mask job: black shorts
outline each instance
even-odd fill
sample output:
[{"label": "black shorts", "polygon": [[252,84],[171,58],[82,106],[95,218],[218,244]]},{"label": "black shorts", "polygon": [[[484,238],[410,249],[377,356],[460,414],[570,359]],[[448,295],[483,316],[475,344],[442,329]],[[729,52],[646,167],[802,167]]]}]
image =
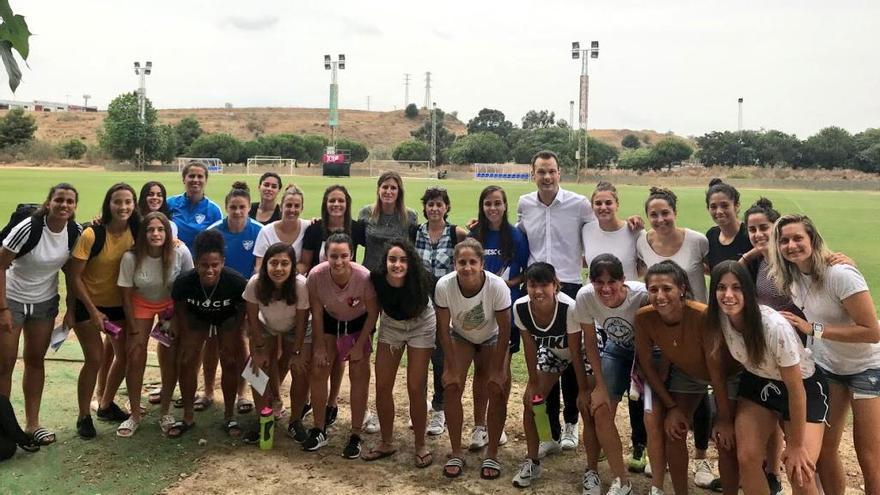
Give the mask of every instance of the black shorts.
[{"label": "black shorts", "polygon": [[[101,312],[111,321],[125,321],[125,314],[122,306],[107,307],[101,306],[95,306]],[[77,298],[75,305],[75,323],[81,323],[90,320],[91,317],[85,305]]]},{"label": "black shorts", "polygon": [[[336,337],[356,333],[361,331],[368,316],[367,313],[348,321],[339,320],[333,317],[326,309],[323,314],[324,331],[325,335],[332,335]],[[375,329],[370,329],[371,334]]]},{"label": "black shorts", "polygon": [[189,330],[207,332],[210,337],[220,333],[231,332],[241,329],[244,315],[239,313],[217,323],[215,323],[200,319],[191,313],[187,312],[187,322]]},{"label": "black shorts", "polygon": [[[743,370],[738,392],[738,398],[745,399],[777,413],[786,421],[791,421],[790,414],[787,389],[783,381],[764,378]],[[806,422],[811,423],[825,423],[828,410],[828,387],[825,376],[817,366],[815,373],[810,377],[803,380],[806,396]]]},{"label": "black shorts", "polygon": [[511,327],[509,343],[509,350],[510,354],[514,354],[520,351],[521,345],[521,336],[519,328],[514,324],[512,322]]}]

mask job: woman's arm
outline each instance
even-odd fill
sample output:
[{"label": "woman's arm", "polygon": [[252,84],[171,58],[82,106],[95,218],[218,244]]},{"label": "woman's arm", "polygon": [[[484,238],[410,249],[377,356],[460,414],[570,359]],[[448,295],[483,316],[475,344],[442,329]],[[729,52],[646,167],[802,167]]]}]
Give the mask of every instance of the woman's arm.
[{"label": "woman's arm", "polygon": [[456,242],[460,242],[464,240],[468,235],[468,230],[465,229],[460,226],[456,226]]},{"label": "woman's arm", "polygon": [[136,289],[132,287],[118,287],[121,288],[123,308],[126,319],[127,327],[127,333],[130,335],[137,335],[139,332],[139,328],[136,324],[135,319],[134,308],[132,300],[132,295]]},{"label": "woman's arm", "polygon": [[787,471],[795,482],[801,486],[812,481],[815,466],[808,453],[805,446],[806,418],[806,394],[801,374],[800,363],[795,365],[779,368],[782,380],[785,384],[788,395],[788,400],[790,421],[785,440],[785,450],[783,457]]},{"label": "woman's arm", "polygon": [[717,443],[725,449],[733,448],[735,440],[733,421],[733,408],[728,395],[726,370],[730,369],[730,365],[732,360],[727,349],[726,344],[722,343],[716,344],[715,340],[704,336],[702,340],[702,348],[714,393],[717,411],[714,436]]},{"label": "woman's arm", "polygon": [[69,258],[68,260],[62,268],[63,273],[64,273],[66,293],[65,301],[66,305],[63,321],[70,329],[75,325],[75,309],[76,299],[75,278],[71,272],[71,266],[74,258]]},{"label": "woman's arm", "polygon": [[[589,363],[591,367],[595,382],[595,390],[592,392],[591,405],[593,412],[603,405],[610,407],[610,401],[607,389],[602,372],[601,358],[599,352],[598,341],[596,335],[596,329],[594,324],[580,323],[583,336],[584,349]],[[580,356],[574,356],[571,358],[580,360]],[[576,350],[572,349],[573,354]]]},{"label": "woman's arm", "polygon": [[76,297],[85,307],[89,314],[92,324],[99,330],[103,330],[103,323],[108,317],[99,311],[92,301],[82,277],[87,261],[75,258],[71,258],[69,261],[71,265],[69,271],[74,281],[74,285]]},{"label": "woman's arm", "polygon": [[[842,304],[847,313],[854,323],[853,325],[823,325],[822,339],[840,342],[853,343],[880,343],[880,323],[877,319],[877,314],[869,291],[861,291],[850,296],[843,300]],[[821,322],[809,322],[790,312],[782,311],[780,313],[799,331],[806,335],[814,335],[813,323],[823,323]]]},{"label": "woman's arm", "polygon": [[639,329],[635,333],[636,354],[639,364],[641,370],[656,399],[660,401],[667,410],[677,407],[677,404],[665,387],[664,381],[659,375],[652,362],[652,349],[653,343],[649,337],[643,329]]},{"label": "woman's arm", "polygon": [[349,359],[353,362],[360,361],[364,355],[364,346],[368,340],[372,338],[372,332],[375,328],[379,313],[379,307],[377,297],[372,297],[364,300],[367,311],[367,317],[361,329],[357,340],[349,354]]},{"label": "woman's arm", "polygon": [[325,345],[324,340],[324,329],[323,325],[324,313],[324,309],[316,287],[315,285],[308,284],[309,298],[312,316],[312,334],[314,363],[319,366],[324,366],[328,365]]},{"label": "woman's arm", "polygon": [[297,271],[304,276],[308,274],[311,266],[313,266],[314,252],[313,250],[303,248],[301,252],[301,256],[297,264]]},{"label": "woman's arm", "polygon": [[449,309],[435,306],[435,311],[437,326],[437,330],[436,339],[440,344],[443,351],[445,361],[448,363],[452,362],[451,358],[454,354],[450,333],[450,313]]},{"label": "woman's arm", "polygon": [[490,376],[490,380],[496,381],[498,386],[503,386],[507,379],[506,375],[508,371],[506,364],[509,347],[511,327],[511,310],[509,307],[499,311],[495,311],[496,324],[498,325],[498,341],[493,354],[492,363],[492,370],[494,370]]},{"label": "woman's arm", "polygon": [[0,332],[12,332],[13,325],[11,312],[6,297],[6,272],[15,258],[16,254],[3,246],[0,250]]}]

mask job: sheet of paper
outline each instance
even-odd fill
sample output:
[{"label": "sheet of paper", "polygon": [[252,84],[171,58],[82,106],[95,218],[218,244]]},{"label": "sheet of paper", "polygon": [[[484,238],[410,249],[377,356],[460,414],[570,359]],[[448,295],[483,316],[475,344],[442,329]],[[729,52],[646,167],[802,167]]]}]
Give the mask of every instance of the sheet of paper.
[{"label": "sheet of paper", "polygon": [[259,368],[255,374],[252,370],[252,358],[249,358],[241,375],[260,395],[264,395],[269,380],[269,376]]},{"label": "sheet of paper", "polygon": [[653,408],[652,395],[652,390],[646,382],[644,385],[644,408],[646,412],[652,412]]},{"label": "sheet of paper", "polygon": [[56,353],[58,350],[68,337],[71,329],[64,324],[61,324],[53,330],[50,340],[50,346]]}]

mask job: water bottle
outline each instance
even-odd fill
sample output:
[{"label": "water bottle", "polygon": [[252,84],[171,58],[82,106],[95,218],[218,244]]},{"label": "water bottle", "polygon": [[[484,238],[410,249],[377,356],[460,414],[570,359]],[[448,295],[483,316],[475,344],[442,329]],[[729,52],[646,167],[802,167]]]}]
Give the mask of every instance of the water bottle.
[{"label": "water bottle", "polygon": [[532,407],[535,423],[540,443],[553,440],[545,402],[543,397],[539,395],[535,395],[532,399]]},{"label": "water bottle", "polygon": [[268,450],[273,449],[275,420],[273,409],[267,406],[262,409],[260,413],[259,432],[259,447],[263,450]]}]

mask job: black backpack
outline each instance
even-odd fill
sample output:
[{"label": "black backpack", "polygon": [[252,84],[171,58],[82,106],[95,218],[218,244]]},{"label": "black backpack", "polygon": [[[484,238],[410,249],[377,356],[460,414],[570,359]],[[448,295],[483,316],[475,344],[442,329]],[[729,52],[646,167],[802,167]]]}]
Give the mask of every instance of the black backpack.
[{"label": "black backpack", "polygon": [[[91,247],[88,260],[100,254],[106,241],[106,227],[101,224],[85,224],[84,229],[88,228],[93,230],[95,239],[93,244]],[[137,239],[137,225],[129,221],[128,225],[133,239]]]},{"label": "black backpack", "polygon": [[[11,215],[8,223],[0,232],[0,242],[6,239],[12,229],[27,218],[30,217],[31,224],[27,239],[14,258],[19,258],[27,254],[35,248],[40,241],[43,229],[44,221],[44,216],[34,216],[40,205],[32,203],[23,203],[18,205]],[[71,220],[67,222],[68,236],[68,251],[72,250],[80,234],[81,230],[80,226],[75,221]]]}]

